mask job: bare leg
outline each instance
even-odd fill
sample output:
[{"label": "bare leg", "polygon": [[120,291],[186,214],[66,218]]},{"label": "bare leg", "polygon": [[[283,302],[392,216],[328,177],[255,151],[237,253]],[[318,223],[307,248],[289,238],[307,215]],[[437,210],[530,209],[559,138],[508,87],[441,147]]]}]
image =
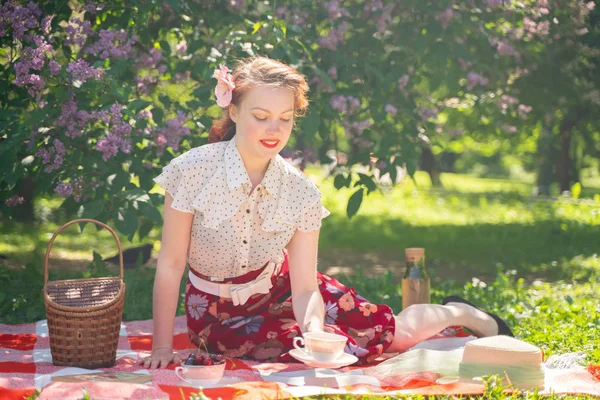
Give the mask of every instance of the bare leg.
[{"label": "bare leg", "polygon": [[395,335],[392,343],[386,352],[399,352],[404,351],[440,332],[450,326],[463,326],[471,330],[479,337],[498,335],[498,326],[494,319],[482,311],[463,303],[448,303],[447,305],[427,304],[418,304],[408,307],[395,317]]}]

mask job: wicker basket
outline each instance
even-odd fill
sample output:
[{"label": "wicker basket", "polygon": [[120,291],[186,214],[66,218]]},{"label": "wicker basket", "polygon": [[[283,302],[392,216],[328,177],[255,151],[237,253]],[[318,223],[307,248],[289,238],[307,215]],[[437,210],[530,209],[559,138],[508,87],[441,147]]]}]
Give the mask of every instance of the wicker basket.
[{"label": "wicker basket", "polygon": [[[69,222],[58,229],[50,241],[46,252],[44,264],[44,276],[45,282],[43,290],[46,310],[51,352],[54,365],[71,366],[86,368],[101,368],[112,367],[115,363],[125,296],[125,290],[122,249],[118,237],[110,227],[98,221],[90,219],[78,219]],[[110,231],[116,241],[119,250],[120,276],[114,277],[63,280],[48,282],[48,267],[50,250],[56,237],[68,226],[81,222],[91,222],[101,226]]]}]

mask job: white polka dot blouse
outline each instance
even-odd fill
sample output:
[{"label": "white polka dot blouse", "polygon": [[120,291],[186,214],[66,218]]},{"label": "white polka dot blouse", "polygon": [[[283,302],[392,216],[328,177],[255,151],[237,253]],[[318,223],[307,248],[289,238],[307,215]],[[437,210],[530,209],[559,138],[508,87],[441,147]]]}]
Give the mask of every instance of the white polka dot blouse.
[{"label": "white polka dot blouse", "polygon": [[271,161],[261,183],[250,193],[252,185],[234,140],[209,144],[192,149],[172,160],[154,180],[173,197],[172,209],[194,214],[190,244],[187,257],[189,266],[199,273],[217,280],[239,276],[260,268],[270,261],[278,263],[283,261],[283,250],[297,230],[308,232],[320,229],[322,219],[330,214],[322,205],[320,191],[305,175],[278,155]]}]

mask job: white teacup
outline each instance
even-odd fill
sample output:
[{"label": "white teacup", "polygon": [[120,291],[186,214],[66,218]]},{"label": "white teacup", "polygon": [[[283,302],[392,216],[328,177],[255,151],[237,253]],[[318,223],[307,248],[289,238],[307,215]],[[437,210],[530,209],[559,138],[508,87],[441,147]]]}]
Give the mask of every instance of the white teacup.
[{"label": "white teacup", "polygon": [[223,377],[225,369],[225,363],[207,366],[201,365],[183,365],[175,368],[175,373],[179,378],[188,383],[193,387],[217,384]]},{"label": "white teacup", "polygon": [[[327,362],[335,360],[339,358],[344,353],[344,349],[347,341],[347,337],[337,334],[318,331],[320,332],[308,332],[303,335],[303,337],[295,337],[293,340],[294,347],[304,352],[309,356],[318,361]],[[301,343],[305,347],[299,347]]]}]

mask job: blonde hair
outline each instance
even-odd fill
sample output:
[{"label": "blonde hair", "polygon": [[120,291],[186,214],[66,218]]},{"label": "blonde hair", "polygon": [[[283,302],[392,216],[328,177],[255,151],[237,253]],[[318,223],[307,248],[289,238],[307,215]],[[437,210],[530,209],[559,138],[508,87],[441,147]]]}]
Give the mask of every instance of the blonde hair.
[{"label": "blonde hair", "polygon": [[[232,77],[235,87],[232,93],[232,100],[230,104],[239,105],[244,95],[249,89],[259,86],[272,86],[283,87],[291,89],[294,93],[295,102],[294,106],[295,110],[294,115],[296,117],[304,115],[308,106],[308,101],[307,94],[309,87],[304,76],[293,68],[282,62],[262,56],[254,56],[239,61],[232,72]],[[230,140],[235,134],[235,123],[230,117],[227,109],[224,116],[214,121],[210,130],[208,140],[209,143]]]}]

